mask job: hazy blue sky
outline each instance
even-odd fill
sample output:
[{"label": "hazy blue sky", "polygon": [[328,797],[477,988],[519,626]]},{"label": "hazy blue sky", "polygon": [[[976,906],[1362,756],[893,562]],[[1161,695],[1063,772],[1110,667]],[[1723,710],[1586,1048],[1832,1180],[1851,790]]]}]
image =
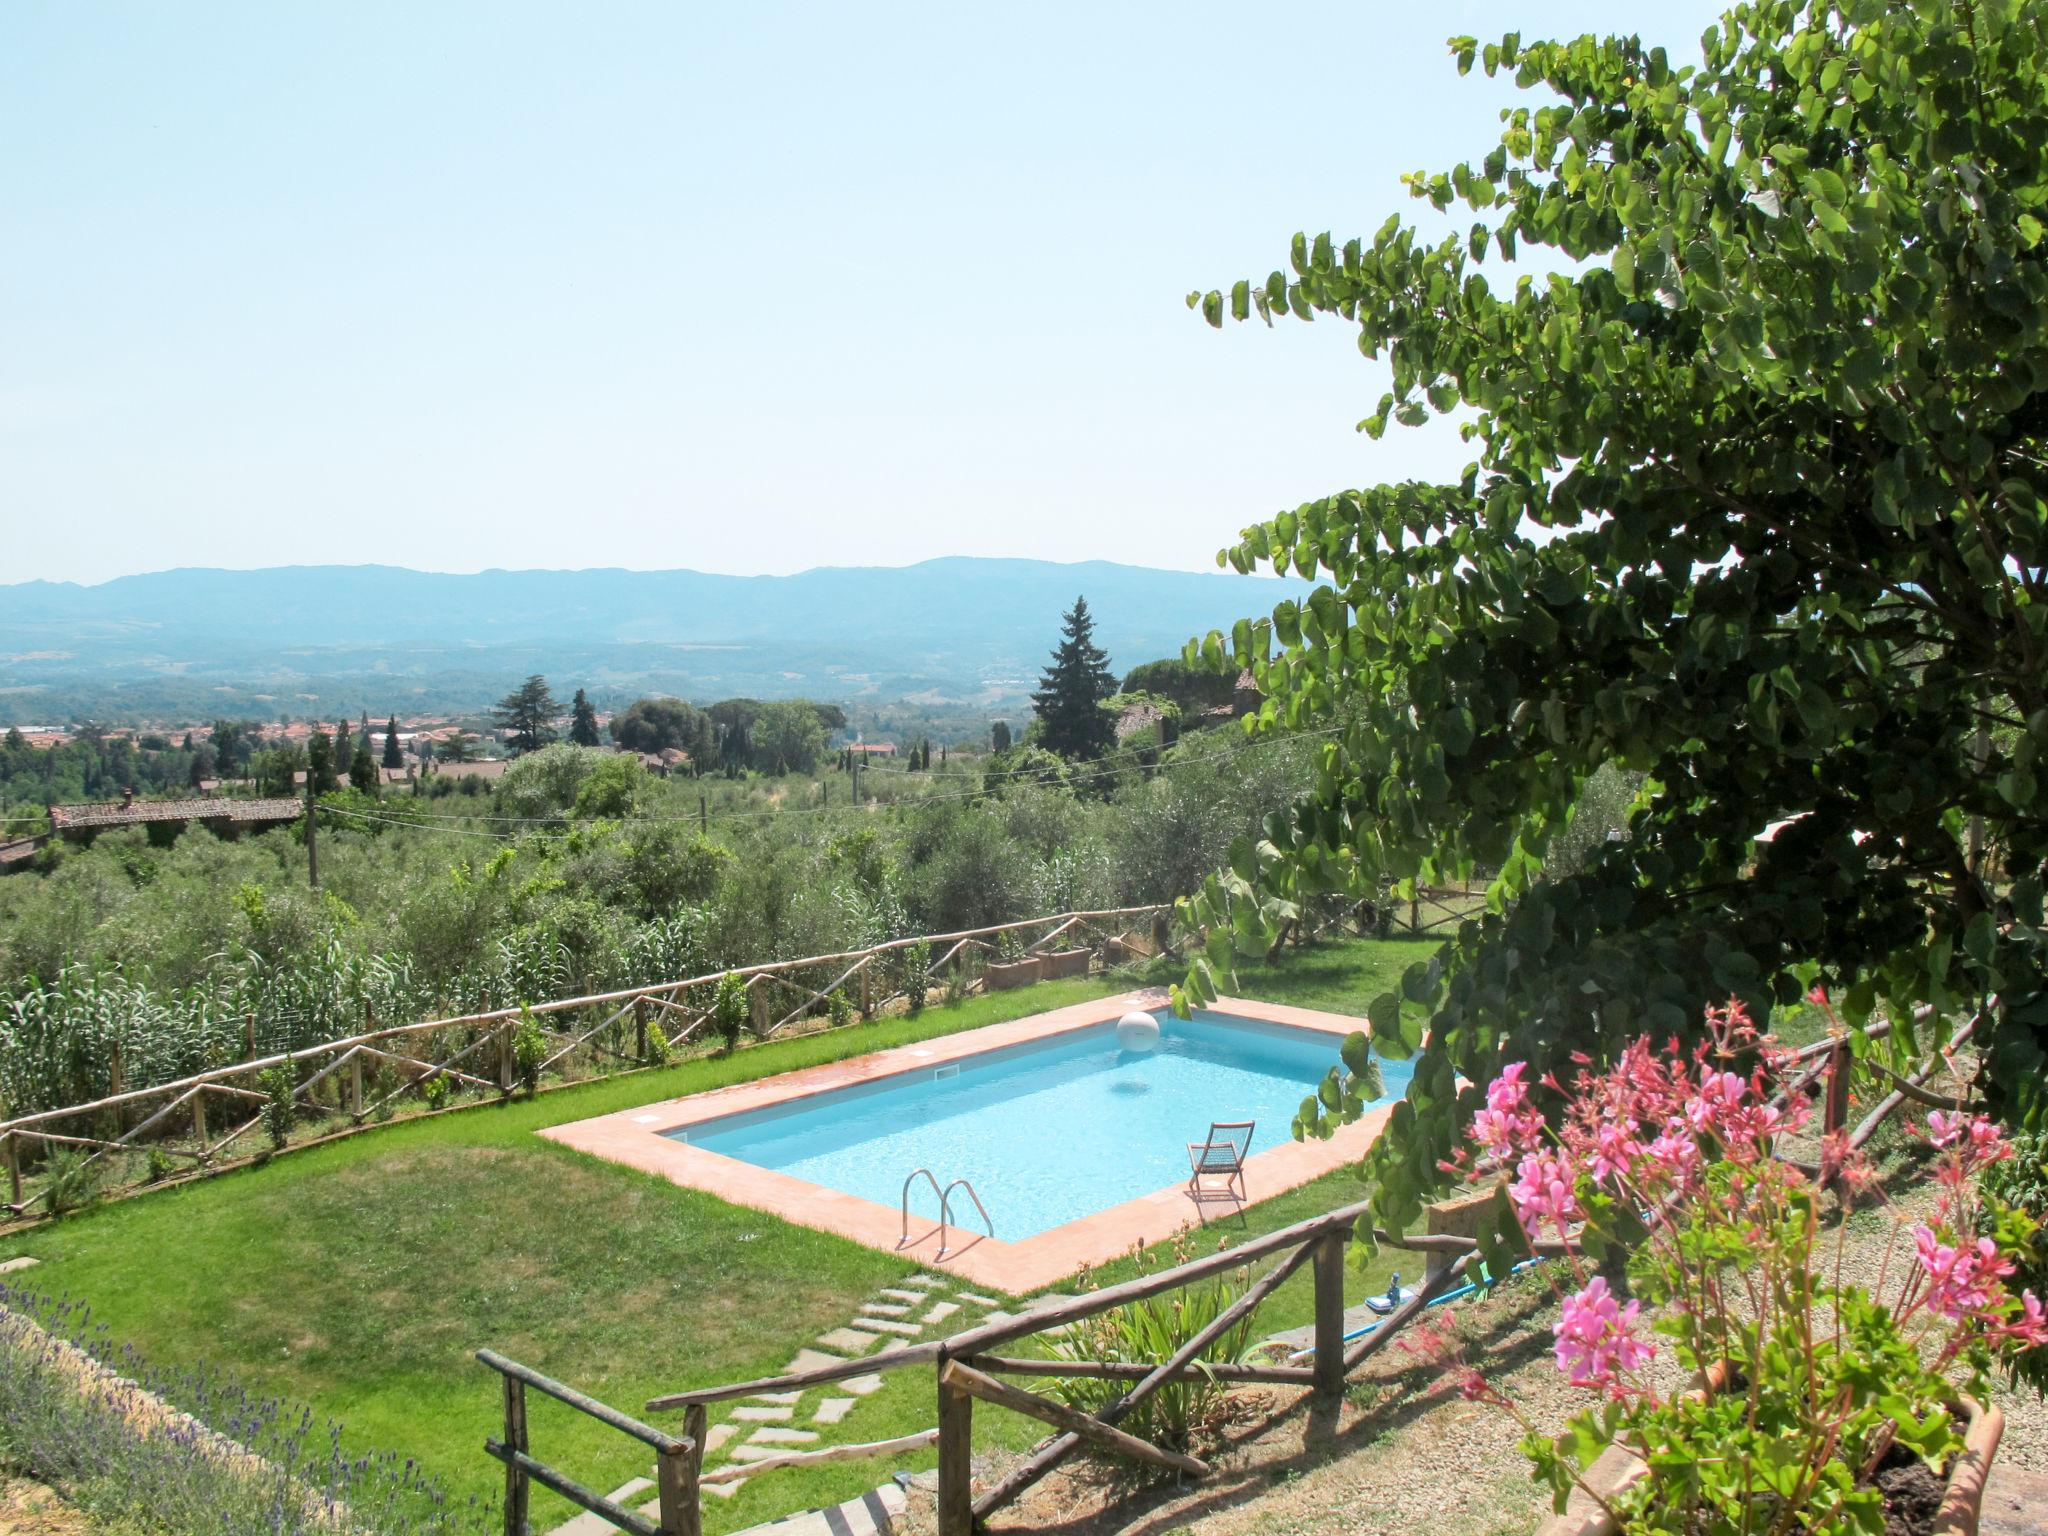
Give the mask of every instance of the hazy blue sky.
[{"label": "hazy blue sky", "polygon": [[609,565],[770,572],[975,552],[1202,567],[1242,524],[1328,490],[1463,464],[1455,436],[1396,432],[1376,446],[1352,430],[1383,388],[1341,325],[1207,328],[1183,307],[1185,291],[1283,267],[1290,232],[1368,233],[1407,202],[1398,174],[1484,153],[1509,87],[1454,74],[1444,38],[1644,29],[1688,60],[1716,6],[1688,0],[1302,5],[1268,13],[1244,5],[859,4],[110,4],[9,0],[0,29],[0,579],[96,579],[167,566],[379,561],[433,569]]}]

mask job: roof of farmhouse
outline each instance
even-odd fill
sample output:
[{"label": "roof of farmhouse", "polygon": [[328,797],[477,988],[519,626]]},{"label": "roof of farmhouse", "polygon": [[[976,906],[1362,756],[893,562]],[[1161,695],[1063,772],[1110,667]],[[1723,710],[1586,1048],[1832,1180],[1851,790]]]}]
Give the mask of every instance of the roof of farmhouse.
[{"label": "roof of farmhouse", "polygon": [[181,800],[116,802],[52,806],[49,812],[53,828],[59,831],[168,821],[224,821],[238,823],[274,822],[295,819],[304,813],[304,803],[297,798],[239,799],[195,798]]}]

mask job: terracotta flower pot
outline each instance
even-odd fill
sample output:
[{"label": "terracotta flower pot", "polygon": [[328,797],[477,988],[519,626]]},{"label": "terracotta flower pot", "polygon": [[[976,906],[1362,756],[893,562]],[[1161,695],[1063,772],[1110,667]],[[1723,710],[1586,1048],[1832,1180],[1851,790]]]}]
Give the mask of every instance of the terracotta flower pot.
[{"label": "terracotta flower pot", "polygon": [[1042,963],[1036,956],[1009,963],[991,963],[986,966],[984,974],[988,990],[1007,990],[1030,985],[1041,979]]},{"label": "terracotta flower pot", "polygon": [[[1963,1446],[1951,1464],[1944,1496],[1931,1528],[1930,1536],[1977,1536],[1986,1478],[2003,1428],[2003,1413],[1994,1405],[1984,1405],[1965,1395],[1960,1402],[1967,1415]],[[1538,1527],[1538,1536],[1617,1536],[1617,1525],[1584,1488],[1574,1488],[1563,1513],[1552,1515]],[[1610,1445],[1586,1471],[1585,1482],[1609,1501],[1647,1474],[1647,1465],[1623,1447]],[[1703,1390],[1720,1390],[1727,1378],[1725,1361],[1710,1372]]]}]

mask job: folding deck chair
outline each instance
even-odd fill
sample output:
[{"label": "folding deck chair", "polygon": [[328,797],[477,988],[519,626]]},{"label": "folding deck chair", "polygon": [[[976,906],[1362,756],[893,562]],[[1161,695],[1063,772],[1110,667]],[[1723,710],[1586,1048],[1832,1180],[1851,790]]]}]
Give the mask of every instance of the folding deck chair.
[{"label": "folding deck chair", "polygon": [[1204,1142],[1187,1144],[1191,1170],[1186,1193],[1199,1207],[1203,1202],[1228,1200],[1241,1207],[1246,1201],[1244,1167],[1256,1122],[1213,1122]]}]

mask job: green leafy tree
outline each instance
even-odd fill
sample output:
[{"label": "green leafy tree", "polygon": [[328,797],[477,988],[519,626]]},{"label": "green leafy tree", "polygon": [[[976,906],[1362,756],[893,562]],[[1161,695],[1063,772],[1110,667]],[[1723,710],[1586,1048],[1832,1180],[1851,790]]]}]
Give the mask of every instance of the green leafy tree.
[{"label": "green leafy tree", "polygon": [[383,747],[381,766],[387,769],[398,769],[403,767],[403,757],[398,735],[396,720],[394,715],[388,720]]},{"label": "green leafy tree", "polygon": [[712,738],[709,718],[684,700],[670,698],[644,698],[635,701],[613,719],[611,731],[615,744],[634,752],[657,753],[668,748],[690,752],[694,761],[706,754]]},{"label": "green leafy tree", "polygon": [[1093,642],[1093,621],[1083,597],[1079,597],[1063,618],[1063,637],[1031,698],[1042,726],[1042,745],[1065,758],[1093,759],[1102,756],[1114,743],[1113,724],[1097,706],[1117,691],[1106,653]]},{"label": "green leafy tree", "polygon": [[569,739],[572,744],[585,747],[598,747],[601,739],[596,712],[584,689],[577,688],[572,703]]},{"label": "green leafy tree", "polygon": [[349,778],[351,786],[357,791],[374,796],[380,789],[381,781],[377,766],[368,748],[357,746],[350,765]]},{"label": "green leafy tree", "polygon": [[1012,734],[1010,726],[1005,722],[1000,720],[993,723],[991,730],[991,744],[993,752],[1000,753],[1008,751],[1012,744]]},{"label": "green leafy tree", "polygon": [[[1369,1009],[1378,1048],[1417,1059],[1412,1088],[1370,1161],[1386,1226],[1411,1219],[1478,1092],[1508,1059],[1569,1078],[1571,1052],[1610,1053],[1635,1034],[1696,1034],[1706,1003],[1736,995],[1758,1007],[1797,1000],[1815,968],[1853,1022],[1887,1010],[1901,1054],[1981,1010],[1979,1088],[2010,1119],[2048,1120],[2048,992],[2042,894],[2048,739],[2048,35],[2034,6],[1943,0],[1904,5],[1740,5],[1703,37],[1704,65],[1686,72],[1634,38],[1452,46],[1461,71],[1477,62],[1543,97],[1508,111],[1500,144],[1476,163],[1410,178],[1413,196],[1475,215],[1469,235],[1430,240],[1396,217],[1362,240],[1294,237],[1290,271],[1190,298],[1206,317],[1338,317],[1393,380],[1364,430],[1458,412],[1477,460],[1454,484],[1390,483],[1322,498],[1245,531],[1227,561],[1321,580],[1309,598],[1191,649],[1190,662],[1252,669],[1275,724],[1330,731],[1314,795],[1244,844],[1188,911],[1210,945],[1187,989],[1206,998],[1235,947],[1260,945],[1309,900],[1498,869],[1492,906]],[[1571,874],[1539,882],[1547,849],[1591,775],[1607,762],[1646,777],[1634,813]],[[1543,271],[1505,278],[1487,268],[1536,246]]]},{"label": "green leafy tree", "polygon": [[493,710],[493,723],[506,733],[507,743],[517,752],[535,751],[555,740],[554,722],[560,711],[544,677],[534,673],[521,686],[503,698]]},{"label": "green leafy tree", "polygon": [[729,972],[721,977],[716,989],[711,1012],[713,1030],[720,1038],[727,1052],[736,1049],[751,1014],[751,1000],[745,980],[736,973]]},{"label": "green leafy tree", "polygon": [[825,734],[810,703],[799,700],[770,702],[761,707],[753,722],[751,742],[753,762],[763,773],[811,773],[825,754]]}]

